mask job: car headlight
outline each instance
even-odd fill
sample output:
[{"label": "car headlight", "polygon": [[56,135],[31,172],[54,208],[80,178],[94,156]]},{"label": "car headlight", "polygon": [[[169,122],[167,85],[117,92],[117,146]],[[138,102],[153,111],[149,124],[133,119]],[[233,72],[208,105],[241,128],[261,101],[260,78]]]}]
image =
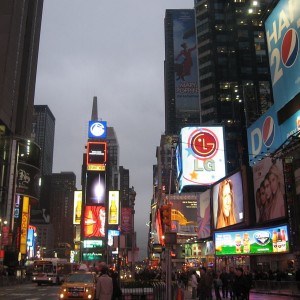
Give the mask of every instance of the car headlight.
[{"label": "car headlight", "polygon": [[89,289],[87,287],[85,291],[88,292],[89,292]]},{"label": "car headlight", "polygon": [[64,294],[61,293],[59,296],[60,299],[63,299],[64,298]]},{"label": "car headlight", "polygon": [[64,287],[63,292],[66,292],[68,290],[65,288]]}]

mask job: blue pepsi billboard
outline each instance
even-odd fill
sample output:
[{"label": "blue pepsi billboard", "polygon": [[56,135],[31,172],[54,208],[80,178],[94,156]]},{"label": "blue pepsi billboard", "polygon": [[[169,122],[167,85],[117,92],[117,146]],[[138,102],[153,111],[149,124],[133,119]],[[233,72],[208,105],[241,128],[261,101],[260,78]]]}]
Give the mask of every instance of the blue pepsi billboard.
[{"label": "blue pepsi billboard", "polygon": [[300,9],[299,0],[281,0],[270,15],[265,23],[266,35],[268,48],[270,68],[275,106],[277,111],[278,111],[299,93],[300,89],[300,77],[299,72],[300,68],[299,45],[299,39],[300,29],[299,25],[300,15]]},{"label": "blue pepsi billboard", "polygon": [[258,161],[268,154],[274,152],[282,143],[280,128],[278,124],[277,116],[275,107],[274,105],[247,129],[248,148],[249,160],[249,164],[252,166]]}]

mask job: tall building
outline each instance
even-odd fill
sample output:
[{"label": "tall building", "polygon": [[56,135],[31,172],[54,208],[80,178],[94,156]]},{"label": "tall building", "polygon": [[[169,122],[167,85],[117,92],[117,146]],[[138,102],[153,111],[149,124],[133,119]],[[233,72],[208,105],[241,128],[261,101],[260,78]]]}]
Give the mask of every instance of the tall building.
[{"label": "tall building", "polygon": [[[2,235],[0,241],[0,248],[5,251],[3,264],[11,266],[20,265],[18,258],[21,252],[22,260],[26,255],[26,245],[20,246],[21,219],[15,215],[17,200],[29,197],[29,204],[35,203],[38,199],[37,189],[40,158],[39,153],[39,148],[36,144],[29,140],[31,136],[33,108],[41,23],[43,4],[43,0],[2,0],[0,4],[0,22],[1,26],[0,43],[1,47],[0,64],[0,168],[0,227],[6,226],[6,232],[13,238],[8,238]],[[20,182],[20,175],[26,174],[27,181]],[[22,215],[22,211],[18,208],[20,215]],[[22,232],[26,232],[23,227]]]},{"label": "tall building", "polygon": [[119,188],[119,146],[117,138],[115,131],[113,127],[107,127],[107,138],[106,138],[108,150],[108,156],[109,166],[108,171],[109,173],[107,179],[108,177],[107,188],[110,190],[118,190]]},{"label": "tall building", "polygon": [[74,236],[73,235],[73,221],[74,199],[74,192],[76,189],[76,175],[72,172],[62,172],[60,173],[54,173],[50,175],[46,175],[45,178],[48,178],[48,182],[47,186],[48,192],[48,200],[50,204],[50,222],[53,226],[54,232],[54,247],[56,247],[61,243],[67,243],[73,245]]},{"label": "tall building", "polygon": [[41,175],[47,175],[52,174],[53,158],[54,146],[55,124],[55,118],[51,111],[47,105],[34,105],[32,137],[36,143],[40,146],[41,150]]},{"label": "tall building", "polygon": [[39,45],[41,23],[43,4],[43,0],[34,0],[30,1],[26,0],[2,0],[0,4],[0,15],[1,29],[0,42],[1,46],[0,65],[0,124],[4,126],[0,132],[8,134],[13,134],[28,138],[30,138],[32,123],[33,107],[36,77],[37,64]]},{"label": "tall building", "polygon": [[166,10],[165,19],[165,108],[165,134],[178,134],[183,126],[199,125],[200,121],[200,111],[198,91],[197,62],[196,39],[194,9],[174,10]]},{"label": "tall building", "polygon": [[247,149],[246,128],[271,106],[273,101],[268,60],[268,55],[263,23],[263,19],[274,1],[270,0],[260,1],[203,0],[195,2],[198,60],[201,115],[201,125],[223,125],[225,129],[225,134],[227,166],[227,172],[229,173],[238,168],[247,156],[243,149]]}]

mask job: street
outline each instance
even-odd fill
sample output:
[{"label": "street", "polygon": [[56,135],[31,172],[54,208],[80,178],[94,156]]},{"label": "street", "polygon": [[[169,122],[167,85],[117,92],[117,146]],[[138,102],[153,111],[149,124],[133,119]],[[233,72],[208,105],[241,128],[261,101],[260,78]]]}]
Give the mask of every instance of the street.
[{"label": "street", "polygon": [[30,300],[57,300],[58,298],[58,294],[59,286],[49,286],[47,285],[37,286],[37,284],[29,283],[25,283],[27,284],[21,284],[8,286],[4,287],[4,286],[0,287],[0,299],[13,300],[17,299]]},{"label": "street", "polygon": [[[0,299],[11,300],[17,300],[21,299],[26,300],[58,300],[58,294],[59,286],[49,286],[45,285],[41,286],[37,286],[36,284],[30,283],[22,284],[8,286],[4,287],[0,287]],[[288,296],[272,295],[266,294],[250,293],[250,300],[289,300],[294,298],[292,296]],[[185,295],[184,299],[191,299],[191,295],[190,291],[185,291]],[[298,297],[293,299],[299,299]]]}]

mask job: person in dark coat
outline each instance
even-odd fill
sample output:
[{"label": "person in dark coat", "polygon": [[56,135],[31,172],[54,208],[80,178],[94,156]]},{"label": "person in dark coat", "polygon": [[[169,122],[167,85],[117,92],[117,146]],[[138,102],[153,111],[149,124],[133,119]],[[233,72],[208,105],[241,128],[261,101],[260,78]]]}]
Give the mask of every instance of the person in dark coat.
[{"label": "person in dark coat", "polygon": [[113,285],[113,289],[112,300],[121,300],[122,298],[122,291],[119,284],[118,279],[118,273],[116,272],[111,271],[110,275],[112,279]]},{"label": "person in dark coat", "polygon": [[247,300],[247,296],[249,293],[249,286],[248,281],[244,275],[243,273],[243,269],[239,267],[237,268],[236,269],[236,275],[233,283],[232,290],[233,288],[234,298],[237,300]]}]

